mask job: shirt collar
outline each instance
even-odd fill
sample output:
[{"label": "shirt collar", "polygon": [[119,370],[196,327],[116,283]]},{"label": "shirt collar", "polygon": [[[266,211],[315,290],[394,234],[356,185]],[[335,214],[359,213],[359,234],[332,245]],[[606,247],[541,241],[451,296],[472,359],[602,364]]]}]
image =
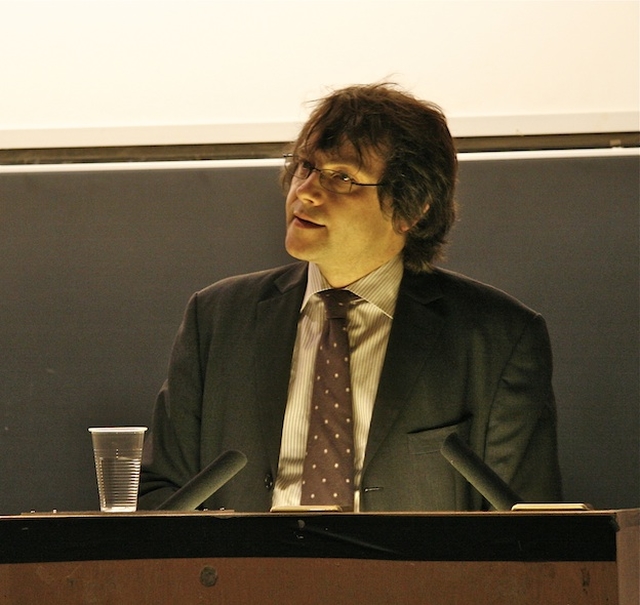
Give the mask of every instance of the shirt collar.
[{"label": "shirt collar", "polygon": [[[390,318],[393,318],[399,288],[403,273],[402,255],[396,255],[390,260],[372,272],[349,285],[346,289],[350,290],[360,298],[374,305]],[[314,263],[309,263],[307,285],[301,308],[303,310],[311,297],[318,292],[332,287],[322,275],[318,266]]]}]

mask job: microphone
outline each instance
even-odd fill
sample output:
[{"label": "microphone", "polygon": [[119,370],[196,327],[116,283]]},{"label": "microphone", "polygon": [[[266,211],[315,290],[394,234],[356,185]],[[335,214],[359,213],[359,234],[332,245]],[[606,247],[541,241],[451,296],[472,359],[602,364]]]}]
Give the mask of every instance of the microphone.
[{"label": "microphone", "polygon": [[156,508],[156,510],[179,511],[187,511],[194,510],[221,487],[237,474],[247,463],[247,459],[244,454],[236,450],[229,450],[224,452]]},{"label": "microphone", "polygon": [[445,438],[441,447],[441,453],[456,470],[498,511],[511,510],[514,504],[523,501],[514,491],[463,442],[456,433],[451,433]]}]

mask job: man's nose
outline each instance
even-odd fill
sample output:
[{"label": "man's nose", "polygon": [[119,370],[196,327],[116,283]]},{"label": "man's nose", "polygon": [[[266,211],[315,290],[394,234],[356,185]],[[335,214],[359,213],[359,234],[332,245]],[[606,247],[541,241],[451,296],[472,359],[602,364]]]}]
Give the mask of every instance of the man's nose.
[{"label": "man's nose", "polygon": [[324,189],[322,187],[320,183],[320,173],[313,169],[306,178],[300,180],[296,187],[296,191],[299,198],[315,203],[321,201]]}]

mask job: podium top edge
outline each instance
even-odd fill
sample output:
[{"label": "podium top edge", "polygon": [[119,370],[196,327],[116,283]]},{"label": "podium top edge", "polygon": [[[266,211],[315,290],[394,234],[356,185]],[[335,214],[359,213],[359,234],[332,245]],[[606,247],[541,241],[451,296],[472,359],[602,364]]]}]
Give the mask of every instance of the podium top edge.
[{"label": "podium top edge", "polygon": [[558,508],[560,509],[533,509],[510,511],[466,511],[390,512],[386,511],[374,512],[329,512],[325,511],[285,512],[238,512],[231,510],[178,511],[151,511],[143,510],[132,512],[106,513],[98,511],[60,511],[56,510],[44,512],[36,511],[25,512],[18,515],[0,515],[0,522],[4,520],[17,519],[86,518],[136,518],[159,517],[185,517],[246,518],[290,518],[328,516],[351,517],[380,517],[387,518],[394,517],[405,518],[409,517],[418,518],[465,517],[477,518],[490,517],[555,516],[567,517],[578,516],[582,517],[623,516],[631,519],[640,517],[640,508],[575,510]]}]

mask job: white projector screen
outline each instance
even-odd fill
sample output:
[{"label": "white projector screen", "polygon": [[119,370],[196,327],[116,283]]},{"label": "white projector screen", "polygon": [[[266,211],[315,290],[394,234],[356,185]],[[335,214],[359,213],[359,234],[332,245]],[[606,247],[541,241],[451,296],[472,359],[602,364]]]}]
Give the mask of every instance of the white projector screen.
[{"label": "white projector screen", "polygon": [[0,149],[63,147],[279,142],[291,139],[308,112],[307,102],[325,94],[328,89],[355,83],[392,80],[445,108],[455,137],[616,132],[638,131],[640,8],[639,1],[593,0],[339,0],[47,0],[0,0],[0,70],[3,79],[0,100]]}]

